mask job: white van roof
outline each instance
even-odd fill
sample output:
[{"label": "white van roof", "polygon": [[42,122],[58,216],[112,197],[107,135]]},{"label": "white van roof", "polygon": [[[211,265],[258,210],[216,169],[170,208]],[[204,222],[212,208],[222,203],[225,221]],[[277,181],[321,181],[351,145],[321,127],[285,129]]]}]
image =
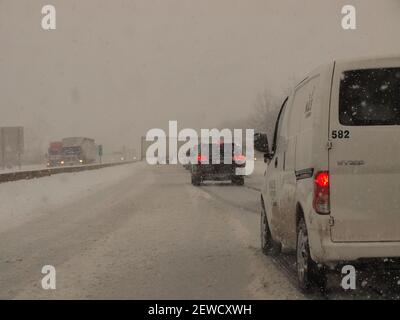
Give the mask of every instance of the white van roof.
[{"label": "white van roof", "polygon": [[295,89],[305,81],[310,78],[314,75],[320,73],[325,69],[330,68],[334,63],[335,65],[363,63],[376,61],[400,59],[400,52],[399,54],[385,55],[369,56],[359,57],[345,58],[341,58],[334,60],[321,64],[317,67],[307,74],[308,75],[295,85]]},{"label": "white van roof", "polygon": [[377,60],[381,61],[382,60],[386,60],[399,59],[400,57],[400,53],[398,54],[394,55],[385,55],[369,56],[361,57],[355,58],[357,57],[349,58],[344,58],[335,60],[334,62],[338,64],[358,63],[359,62],[367,62]]}]

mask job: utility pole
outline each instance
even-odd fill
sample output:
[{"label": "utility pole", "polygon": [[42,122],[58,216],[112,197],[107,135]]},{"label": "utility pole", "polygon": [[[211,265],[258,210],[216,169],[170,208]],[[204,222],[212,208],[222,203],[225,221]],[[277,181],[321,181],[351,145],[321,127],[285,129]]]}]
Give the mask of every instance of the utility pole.
[{"label": "utility pole", "polygon": [[4,171],[5,167],[5,146],[4,139],[3,128],[0,128],[0,136],[1,152],[2,168]]}]

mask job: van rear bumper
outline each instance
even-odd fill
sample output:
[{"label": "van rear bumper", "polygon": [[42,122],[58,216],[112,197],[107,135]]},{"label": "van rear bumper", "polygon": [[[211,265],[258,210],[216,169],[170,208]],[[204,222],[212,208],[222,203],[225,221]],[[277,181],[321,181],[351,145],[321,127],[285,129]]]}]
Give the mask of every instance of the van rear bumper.
[{"label": "van rear bumper", "polygon": [[323,262],[355,261],[360,259],[387,258],[395,258],[400,257],[400,242],[356,243],[334,243],[329,241],[323,243],[323,249],[322,253]]},{"label": "van rear bumper", "polygon": [[362,259],[387,258],[400,258],[400,242],[333,242],[331,239],[328,217],[320,216],[320,218],[314,220],[313,225],[308,228],[308,234],[309,238],[311,255],[314,261],[324,264],[335,264],[343,262],[347,262],[356,261]]}]

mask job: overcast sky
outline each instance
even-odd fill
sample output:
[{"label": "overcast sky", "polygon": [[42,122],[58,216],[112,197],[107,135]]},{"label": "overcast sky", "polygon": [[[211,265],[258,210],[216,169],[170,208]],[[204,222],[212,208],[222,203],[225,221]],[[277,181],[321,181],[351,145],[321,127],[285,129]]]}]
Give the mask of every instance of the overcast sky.
[{"label": "overcast sky", "polygon": [[[178,120],[179,127],[211,128],[225,121],[245,117],[250,113],[257,94],[267,88],[278,95],[288,86],[319,64],[340,57],[400,54],[400,0],[335,1],[331,0],[103,0],[0,0],[0,126],[25,125],[26,148],[41,140],[42,145],[65,136],[89,136],[110,149],[118,149],[123,145],[136,147],[138,138],[154,127],[166,127],[168,120]],[[54,32],[41,30],[41,7],[46,4],[54,4],[57,11],[57,28]],[[357,31],[344,31],[341,26],[341,6],[352,3],[357,9]]]}]

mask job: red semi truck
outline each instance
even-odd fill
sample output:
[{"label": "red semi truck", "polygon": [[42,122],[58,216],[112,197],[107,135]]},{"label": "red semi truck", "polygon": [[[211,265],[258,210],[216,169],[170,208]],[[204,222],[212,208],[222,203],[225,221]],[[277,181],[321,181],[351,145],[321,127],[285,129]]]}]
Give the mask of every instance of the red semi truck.
[{"label": "red semi truck", "polygon": [[62,157],[62,142],[58,141],[54,142],[50,142],[48,150],[47,159],[47,166],[50,167],[59,166],[61,165]]}]

